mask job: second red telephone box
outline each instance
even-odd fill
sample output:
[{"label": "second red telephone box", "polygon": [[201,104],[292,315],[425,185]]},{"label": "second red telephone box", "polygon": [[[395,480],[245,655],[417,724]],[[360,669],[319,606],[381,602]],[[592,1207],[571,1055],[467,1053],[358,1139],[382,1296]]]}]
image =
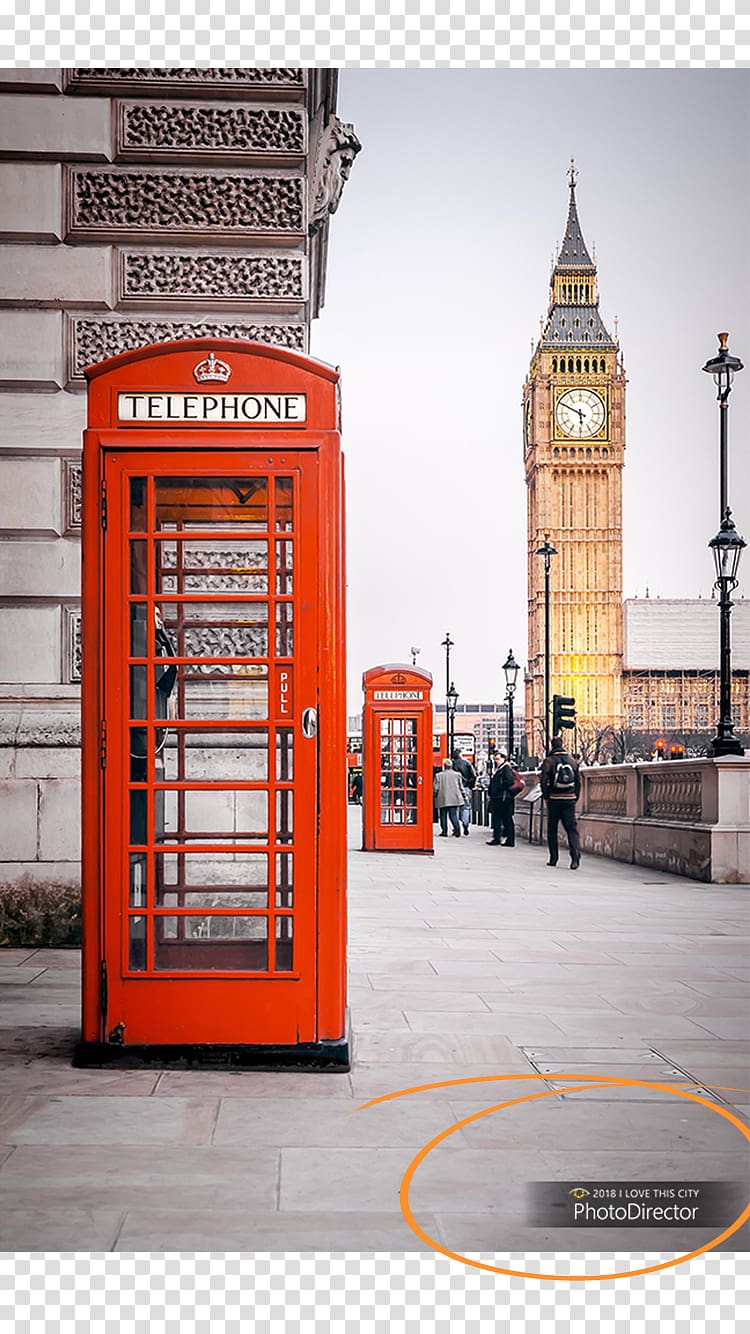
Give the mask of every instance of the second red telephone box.
[{"label": "second red telephone box", "polygon": [[432,735],[431,674],[413,666],[393,664],[374,667],[363,673],[363,850],[433,852],[432,783]]}]

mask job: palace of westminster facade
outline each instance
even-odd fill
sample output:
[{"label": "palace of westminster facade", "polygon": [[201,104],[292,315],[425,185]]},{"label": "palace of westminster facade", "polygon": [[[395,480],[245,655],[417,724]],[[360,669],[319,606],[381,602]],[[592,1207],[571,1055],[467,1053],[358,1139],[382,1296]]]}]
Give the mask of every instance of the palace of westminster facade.
[{"label": "palace of westminster facade", "polygon": [[[549,557],[550,693],[575,697],[580,748],[592,758],[601,742],[604,754],[647,753],[660,735],[666,740],[705,746],[718,720],[719,613],[714,600],[623,599],[622,560],[623,531],[622,483],[625,449],[625,373],[618,341],[610,335],[599,313],[597,270],[584,241],[577,213],[574,170],[571,166],[569,208],[565,235],[552,271],[548,312],[523,390],[524,453],[527,499],[529,643],[525,703],[528,752],[542,754],[545,683],[545,572],[539,549],[548,541],[557,553]],[[734,646],[732,708],[736,733],[745,740],[750,729],[750,602],[737,600],[732,620]]]}]

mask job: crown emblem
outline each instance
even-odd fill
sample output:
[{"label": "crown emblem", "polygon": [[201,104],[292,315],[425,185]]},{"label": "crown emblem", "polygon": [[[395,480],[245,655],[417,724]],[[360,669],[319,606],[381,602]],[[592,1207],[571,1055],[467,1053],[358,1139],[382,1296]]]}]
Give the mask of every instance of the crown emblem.
[{"label": "crown emblem", "polygon": [[403,673],[398,673],[394,674],[391,678],[391,682],[394,684],[401,685],[406,683],[406,678]]},{"label": "crown emblem", "polygon": [[201,383],[213,382],[226,383],[229,379],[232,372],[230,366],[221,360],[217,360],[212,351],[207,358],[194,367],[194,374],[195,380]]}]

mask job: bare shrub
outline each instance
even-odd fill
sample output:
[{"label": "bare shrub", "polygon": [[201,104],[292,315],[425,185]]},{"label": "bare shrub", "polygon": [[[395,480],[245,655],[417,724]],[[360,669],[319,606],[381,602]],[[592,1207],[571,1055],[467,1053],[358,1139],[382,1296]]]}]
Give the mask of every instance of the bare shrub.
[{"label": "bare shrub", "polygon": [[27,875],[14,884],[0,884],[0,946],[13,947],[50,947],[79,946],[81,942],[81,898],[79,886],[37,881]]}]

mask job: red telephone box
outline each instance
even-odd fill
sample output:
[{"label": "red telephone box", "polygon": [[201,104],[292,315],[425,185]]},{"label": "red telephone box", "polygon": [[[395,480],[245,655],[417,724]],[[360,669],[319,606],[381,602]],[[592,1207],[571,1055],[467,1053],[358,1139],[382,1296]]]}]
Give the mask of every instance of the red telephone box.
[{"label": "red telephone box", "polygon": [[412,666],[393,664],[371,668],[363,674],[364,701],[363,714],[363,850],[433,852],[433,820],[432,735],[431,674]]},{"label": "red telephone box", "polygon": [[97,1064],[125,1057],[349,1067],[345,1003],[346,761],[342,464],[337,370],[285,350],[238,340],[195,339],[144,348],[89,368],[89,424],[84,436],[83,735],[83,1032],[74,1063]]}]

